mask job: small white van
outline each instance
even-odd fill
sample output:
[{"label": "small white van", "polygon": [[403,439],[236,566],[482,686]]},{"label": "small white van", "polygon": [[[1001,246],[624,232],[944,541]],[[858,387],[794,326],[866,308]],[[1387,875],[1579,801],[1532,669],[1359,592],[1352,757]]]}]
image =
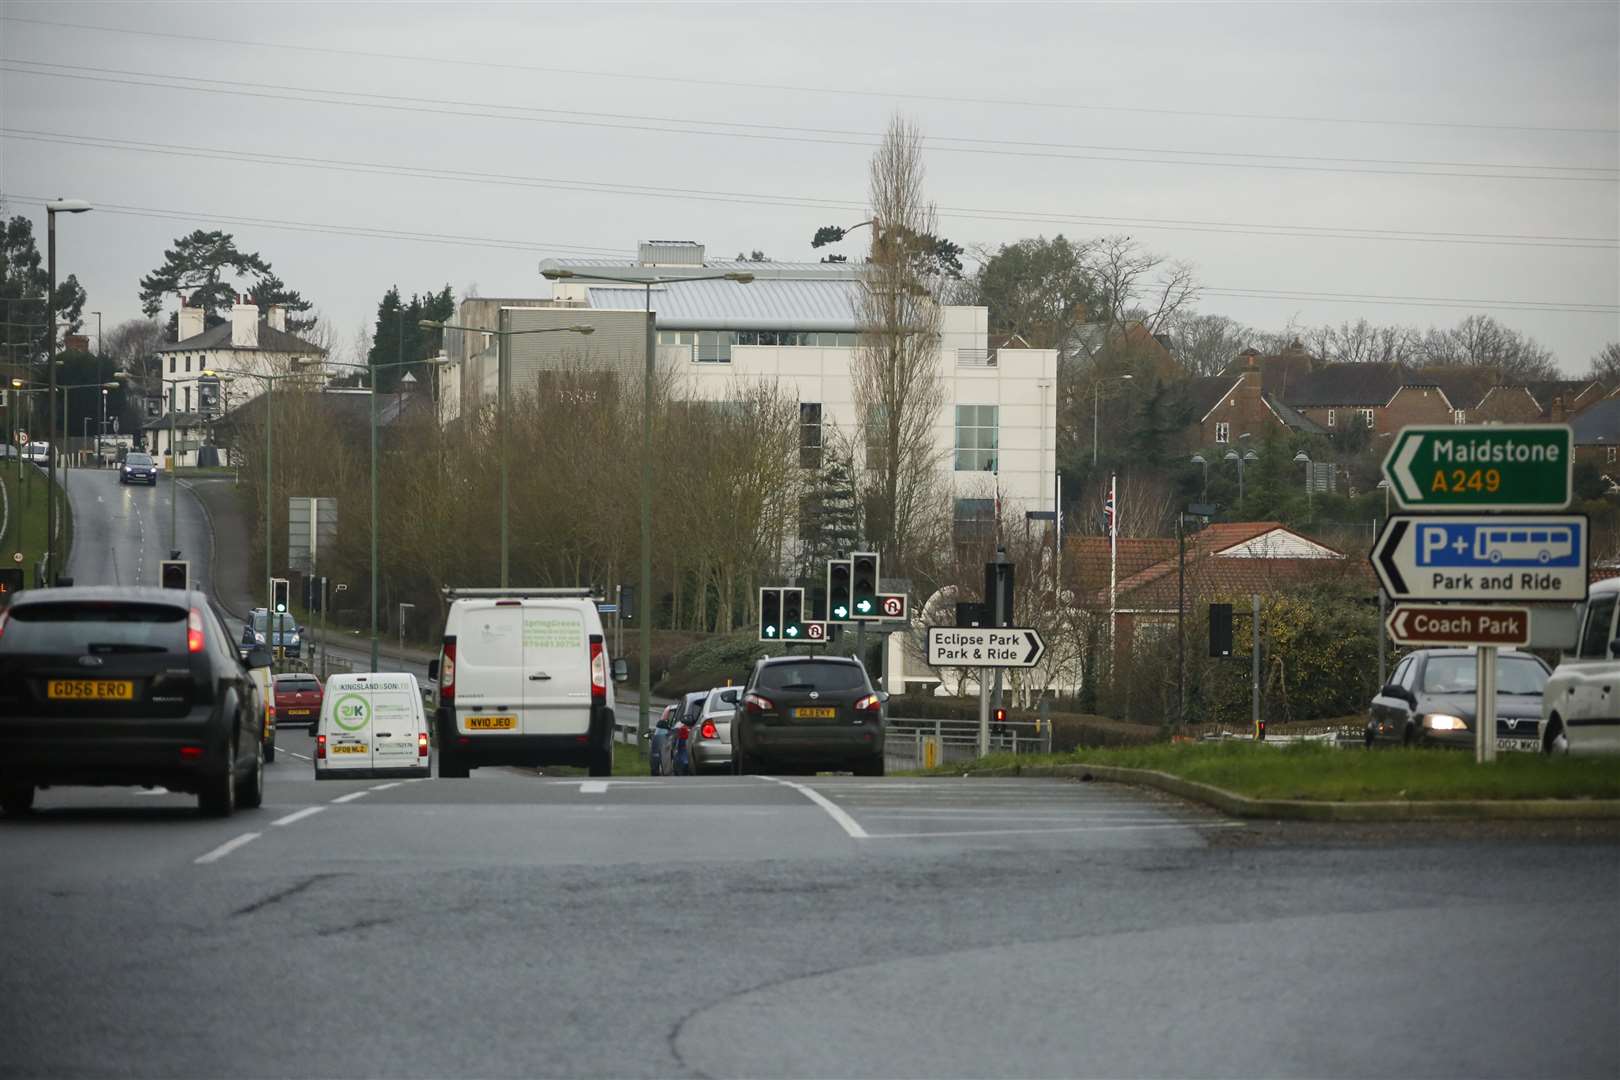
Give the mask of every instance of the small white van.
[{"label": "small white van", "polygon": [[430,735],[419,685],[414,675],[407,673],[332,674],[326,682],[323,705],[317,725],[314,767],[317,780],[393,777],[423,778],[431,775]]},{"label": "small white van", "polygon": [[1546,753],[1620,753],[1620,578],[1611,578],[1592,584],[1581,619],[1578,639],[1573,649],[1564,653],[1545,686],[1542,702],[1541,743]]},{"label": "small white van", "polygon": [[434,723],[439,737],[439,776],[465,778],[471,768],[488,765],[526,766],[581,765],[593,776],[611,775],[615,718],[614,683],[627,677],[623,659],[610,662],[603,625],[592,593],[585,589],[446,589],[450,603],[440,656],[429,664],[429,677],[438,683]]}]

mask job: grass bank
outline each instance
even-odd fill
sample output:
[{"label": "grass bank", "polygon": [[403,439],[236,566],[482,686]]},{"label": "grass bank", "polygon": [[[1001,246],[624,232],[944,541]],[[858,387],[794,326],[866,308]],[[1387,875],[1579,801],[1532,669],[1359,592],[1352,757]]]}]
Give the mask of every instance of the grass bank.
[{"label": "grass bank", "polygon": [[[34,566],[45,551],[47,535],[48,480],[31,466],[24,466],[23,480],[18,480],[15,461],[1,460],[6,464],[0,471],[0,484],[4,487],[7,522],[4,535],[0,537],[0,561],[7,567],[23,567],[28,581],[32,585]],[[13,554],[20,551],[25,555],[21,563],[14,561]],[[71,517],[64,509],[64,521]]]},{"label": "grass bank", "polygon": [[1476,765],[1471,754],[1444,750],[1334,748],[1308,742],[1277,747],[1238,742],[1162,743],[1149,746],[1083,750],[1075,753],[1047,755],[992,755],[969,764],[937,768],[932,773],[948,775],[1047,765],[1089,764],[1162,772],[1194,782],[1212,785],[1252,798],[1321,801],[1433,801],[1555,799],[1620,799],[1620,772],[1612,758],[1555,758],[1526,754],[1503,754],[1492,764]]}]

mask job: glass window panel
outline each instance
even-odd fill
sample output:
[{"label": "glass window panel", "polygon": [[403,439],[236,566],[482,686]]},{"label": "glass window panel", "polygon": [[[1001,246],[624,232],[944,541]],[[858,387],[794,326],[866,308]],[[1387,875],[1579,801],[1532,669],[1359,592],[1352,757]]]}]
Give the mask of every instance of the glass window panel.
[{"label": "glass window panel", "polygon": [[858,335],[853,333],[838,333],[837,338],[838,346],[852,348],[856,346]]}]

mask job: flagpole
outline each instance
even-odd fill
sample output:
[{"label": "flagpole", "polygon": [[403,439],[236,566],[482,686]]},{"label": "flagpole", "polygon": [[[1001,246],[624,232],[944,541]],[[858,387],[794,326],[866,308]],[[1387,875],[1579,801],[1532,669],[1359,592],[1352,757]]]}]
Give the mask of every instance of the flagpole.
[{"label": "flagpole", "polygon": [[1110,480],[1108,502],[1110,509],[1108,520],[1110,547],[1109,628],[1110,666],[1114,660],[1117,607],[1117,546],[1119,511],[1117,492],[1117,474],[1111,474]]}]

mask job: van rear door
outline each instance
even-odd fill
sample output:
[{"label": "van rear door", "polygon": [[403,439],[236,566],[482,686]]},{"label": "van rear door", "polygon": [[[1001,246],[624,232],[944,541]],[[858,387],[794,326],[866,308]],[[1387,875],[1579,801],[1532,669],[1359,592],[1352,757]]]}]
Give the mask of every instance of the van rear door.
[{"label": "van rear door", "polygon": [[459,732],[483,735],[522,735],[525,681],[523,631],[525,613],[520,600],[475,600],[463,602],[457,629],[456,684],[456,719]]},{"label": "van rear door", "polygon": [[399,676],[381,676],[370,680],[370,700],[372,712],[372,735],[371,766],[376,770],[414,768],[419,766],[417,745],[419,697],[414,700],[415,680]]},{"label": "van rear door", "polygon": [[529,735],[583,735],[589,732],[592,700],[589,645],[584,615],[576,605],[549,604],[543,600],[526,602],[522,610],[523,674],[524,683],[523,732]]},{"label": "van rear door", "polygon": [[328,771],[355,769],[366,770],[372,768],[373,733],[374,729],[370,689],[364,682],[347,677],[338,687],[332,687],[327,697],[326,720],[321,730],[326,736],[326,758]]}]

